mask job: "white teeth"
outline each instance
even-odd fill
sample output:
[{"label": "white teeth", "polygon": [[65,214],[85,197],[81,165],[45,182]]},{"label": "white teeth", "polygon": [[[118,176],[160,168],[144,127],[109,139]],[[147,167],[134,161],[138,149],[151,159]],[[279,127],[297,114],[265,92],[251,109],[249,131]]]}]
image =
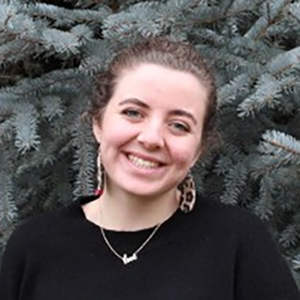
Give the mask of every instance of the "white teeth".
[{"label": "white teeth", "polygon": [[140,158],[133,155],[128,155],[129,160],[136,166],[142,168],[149,169],[153,168],[157,168],[159,165],[158,163],[145,160]]}]

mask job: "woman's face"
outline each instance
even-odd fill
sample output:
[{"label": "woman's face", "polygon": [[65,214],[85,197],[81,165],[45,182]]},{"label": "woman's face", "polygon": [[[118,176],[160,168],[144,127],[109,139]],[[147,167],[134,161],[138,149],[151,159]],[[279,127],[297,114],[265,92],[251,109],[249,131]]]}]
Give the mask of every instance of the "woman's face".
[{"label": "woman's face", "polygon": [[106,184],[112,189],[119,190],[137,196],[160,196],[176,188],[178,184],[182,181],[199,156],[201,147],[201,136],[205,111],[207,103],[207,90],[193,74],[177,71],[153,64],[142,64],[133,69],[124,71],[119,78],[113,95],[104,112],[101,123],[94,122],[94,134],[101,146],[102,162],[106,171]]}]

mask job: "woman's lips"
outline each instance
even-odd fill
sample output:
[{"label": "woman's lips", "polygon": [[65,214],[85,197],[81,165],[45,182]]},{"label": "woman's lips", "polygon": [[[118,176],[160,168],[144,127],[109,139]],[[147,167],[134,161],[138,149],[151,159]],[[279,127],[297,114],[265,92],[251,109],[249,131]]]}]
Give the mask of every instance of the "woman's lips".
[{"label": "woman's lips", "polygon": [[148,160],[145,160],[141,158],[131,154],[130,154],[127,156],[130,161],[136,166],[140,168],[147,169],[152,169],[157,168],[161,165],[159,163]]},{"label": "woman's lips", "polygon": [[158,166],[162,166],[166,164],[161,160],[150,156],[135,152],[127,152],[126,155],[130,160],[134,160],[143,162],[147,163],[151,163],[156,165]]}]

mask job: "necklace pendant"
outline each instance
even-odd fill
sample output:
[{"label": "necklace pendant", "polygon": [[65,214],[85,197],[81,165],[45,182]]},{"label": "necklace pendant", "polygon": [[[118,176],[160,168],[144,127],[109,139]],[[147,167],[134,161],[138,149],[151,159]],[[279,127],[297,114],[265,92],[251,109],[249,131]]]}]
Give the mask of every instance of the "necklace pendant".
[{"label": "necklace pendant", "polygon": [[136,254],[136,253],[132,254],[131,256],[127,257],[127,254],[124,254],[122,258],[124,265],[126,265],[138,259],[137,255]]}]

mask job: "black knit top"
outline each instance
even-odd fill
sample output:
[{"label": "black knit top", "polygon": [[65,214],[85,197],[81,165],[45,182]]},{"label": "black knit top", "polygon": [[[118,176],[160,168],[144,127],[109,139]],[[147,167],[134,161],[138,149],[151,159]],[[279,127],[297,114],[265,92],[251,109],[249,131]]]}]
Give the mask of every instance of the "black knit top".
[{"label": "black knit top", "polygon": [[[199,198],[193,211],[185,214],[179,210],[161,226],[154,236],[138,255],[139,259],[126,265],[111,252],[105,243],[98,226],[86,219],[80,204],[95,200],[95,197],[84,197],[60,211],[43,214],[28,221],[17,229],[12,236],[7,246],[0,276],[0,300],[105,300],[220,300],[300,300],[300,295],[290,272],[265,227],[258,219],[242,209]],[[106,230],[106,234],[113,247],[121,254],[125,253],[132,254],[147,238],[154,228],[150,228],[129,233]]]}]

